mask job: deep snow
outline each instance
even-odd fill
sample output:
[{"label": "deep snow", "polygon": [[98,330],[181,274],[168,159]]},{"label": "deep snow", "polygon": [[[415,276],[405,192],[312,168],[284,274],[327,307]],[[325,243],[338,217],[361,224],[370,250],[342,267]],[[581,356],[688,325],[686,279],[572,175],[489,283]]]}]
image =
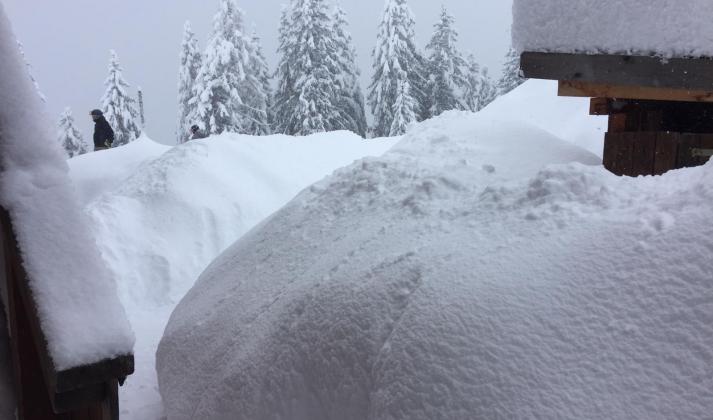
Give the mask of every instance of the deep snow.
[{"label": "deep snow", "polygon": [[417,126],[384,157],[365,159],[310,187],[229,249],[208,268],[174,311],[156,355],[160,387],[169,418],[329,420],[520,418],[575,419],[705,419],[713,412],[713,251],[713,228],[708,221],[713,209],[713,164],[648,178],[619,178],[605,171],[595,156],[519,120],[511,108],[506,115],[450,113]]},{"label": "deep snow", "polygon": [[21,56],[9,22],[0,3],[0,205],[10,213],[21,254],[50,356],[56,369],[62,370],[130,353],[133,347],[134,337],[122,306],[117,296],[115,280],[104,264],[84,219],[69,177],[64,153],[57,142],[53,125],[43,112],[43,107]]},{"label": "deep snow", "polygon": [[169,316],[175,305],[210,262],[244,233],[290,200],[301,190],[339,168],[365,156],[377,156],[388,150],[399,139],[378,139],[366,141],[351,133],[337,132],[297,138],[282,136],[258,137],[227,135],[187,143],[173,148],[160,145],[145,137],[123,147],[70,159],[71,174],[79,194],[83,198],[88,222],[93,229],[104,260],[119,282],[120,295],[137,336],[135,352],[136,370],[121,390],[122,419],[158,419],[162,414],[154,366],[154,354]]},{"label": "deep snow", "polygon": [[689,0],[683,1],[657,0],[514,0],[512,33],[514,46],[520,51],[581,52],[593,54],[604,53],[623,54],[660,55],[665,57],[684,56],[702,56],[713,57],[713,29],[709,22],[713,12],[713,2],[706,0]]}]

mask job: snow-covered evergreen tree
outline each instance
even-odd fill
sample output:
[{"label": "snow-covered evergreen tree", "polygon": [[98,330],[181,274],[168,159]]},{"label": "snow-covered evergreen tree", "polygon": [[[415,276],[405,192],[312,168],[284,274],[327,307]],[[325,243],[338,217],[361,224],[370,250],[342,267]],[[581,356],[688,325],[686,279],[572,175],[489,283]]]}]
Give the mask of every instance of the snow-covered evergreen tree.
[{"label": "snow-covered evergreen tree", "polygon": [[463,92],[461,100],[466,109],[475,112],[479,111],[481,108],[480,94],[481,82],[482,77],[479,64],[476,61],[474,56],[470,54],[467,59],[467,66],[465,74],[466,76],[466,86]]},{"label": "snow-covered evergreen tree", "polygon": [[145,119],[144,102],[143,91],[141,87],[137,87],[137,95],[139,111],[140,119],[140,127],[142,131],[145,126]]},{"label": "snow-covered evergreen tree", "polygon": [[334,128],[348,130],[365,137],[368,130],[365,109],[364,98],[359,81],[360,72],[357,64],[356,53],[351,35],[348,30],[348,24],[345,13],[341,7],[336,5],[333,19],[333,30],[335,49],[335,61],[338,65],[336,76],[338,87],[336,103],[339,109],[338,119],[332,123]]},{"label": "snow-covered evergreen tree", "polygon": [[29,62],[26,57],[23,44],[17,39],[17,45],[21,56],[24,62],[27,69],[28,75],[34,86],[36,91],[42,102],[46,103],[46,97],[42,92],[37,81],[34,76],[31,64]]},{"label": "snow-covered evergreen tree", "polygon": [[262,48],[260,39],[254,32],[251,37],[251,43],[249,47],[249,58],[245,82],[240,85],[240,95],[243,101],[243,105],[241,111],[245,119],[247,124],[243,133],[253,135],[267,135],[271,134],[271,122],[270,118],[271,108],[271,96],[270,75],[269,69]]},{"label": "snow-covered evergreen tree", "polygon": [[[412,117],[415,122],[424,112],[426,97],[425,92],[424,61],[418,51],[415,39],[415,22],[412,11],[405,0],[387,0],[377,36],[377,44],[373,52],[374,64],[374,74],[369,89],[368,102],[374,116],[373,134],[378,137],[393,134],[402,134],[402,132],[394,132],[393,127],[405,128],[411,121],[403,120]],[[398,115],[394,114],[396,109],[403,111]]]},{"label": "snow-covered evergreen tree", "polygon": [[512,46],[507,53],[502,77],[499,80],[497,85],[498,95],[503,95],[511,91],[526,81],[526,79],[521,76],[520,65],[520,57]]},{"label": "snow-covered evergreen tree", "polygon": [[237,6],[234,0],[221,0],[219,12],[214,16],[213,31],[208,43],[200,70],[196,80],[193,97],[189,101],[189,107],[194,107],[191,122],[200,125],[206,134],[219,134],[225,132],[244,133],[249,130],[250,120],[244,113],[244,103],[241,94],[241,85],[246,81],[247,71],[250,65],[251,38],[244,32],[243,13]]},{"label": "snow-covered evergreen tree", "polygon": [[115,132],[115,136],[114,147],[124,145],[134,140],[140,135],[141,131],[138,121],[139,114],[136,108],[136,101],[128,93],[126,89],[130,86],[123,78],[122,71],[116,52],[112,50],[109,68],[109,75],[105,82],[106,89],[101,101],[101,106],[105,117]]},{"label": "snow-covered evergreen tree", "polygon": [[76,128],[73,116],[70,108],[68,106],[61,115],[58,124],[58,133],[59,141],[65,151],[70,158],[87,153],[87,146],[80,131]]},{"label": "snow-covered evergreen tree", "polygon": [[195,108],[196,101],[190,102],[194,95],[195,83],[201,66],[202,60],[198,45],[198,41],[192,29],[190,22],[186,21],[184,28],[183,38],[181,46],[179,74],[178,89],[178,112],[177,139],[178,143],[184,143],[190,138],[189,127],[194,124],[189,118],[195,114]]},{"label": "snow-covered evergreen tree", "polygon": [[398,136],[404,134],[410,124],[416,121],[416,115],[415,111],[417,107],[416,99],[411,95],[410,88],[410,83],[408,78],[405,74],[399,77],[399,85],[396,92],[395,101],[392,107],[392,114],[393,116],[391,126],[387,135],[390,137]]},{"label": "snow-covered evergreen tree", "polygon": [[479,96],[479,110],[487,106],[499,96],[497,87],[494,82],[489,75],[488,67],[483,67],[481,74]]},{"label": "snow-covered evergreen tree", "polygon": [[276,116],[276,132],[294,135],[307,135],[318,132],[335,130],[334,122],[339,116],[338,108],[334,103],[338,89],[337,81],[338,65],[334,60],[335,45],[332,32],[333,28],[326,0],[293,0],[289,8],[283,11],[280,30],[280,45],[278,51],[281,55],[277,70],[278,88],[275,96]]},{"label": "snow-covered evergreen tree", "polygon": [[467,86],[465,71],[467,64],[462,55],[456,47],[458,34],[453,26],[455,20],[443,6],[439,22],[435,26],[435,30],[427,47],[429,71],[429,86],[428,90],[429,116],[437,116],[445,111],[464,108],[459,99]]}]

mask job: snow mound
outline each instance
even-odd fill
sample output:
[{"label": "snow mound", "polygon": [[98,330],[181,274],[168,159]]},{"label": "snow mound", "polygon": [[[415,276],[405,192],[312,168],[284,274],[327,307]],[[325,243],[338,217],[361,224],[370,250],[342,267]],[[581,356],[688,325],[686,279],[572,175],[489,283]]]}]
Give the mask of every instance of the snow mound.
[{"label": "snow mound", "polygon": [[596,54],[606,53],[619,54],[653,54],[669,57],[680,56],[713,57],[713,29],[709,23],[709,17],[713,15],[713,2],[706,0],[672,1],[668,0],[514,0],[513,11],[513,43],[519,51],[582,52]]},{"label": "snow mound", "polygon": [[104,180],[87,175],[86,168],[101,165],[108,171],[118,168],[119,173],[134,172],[114,189],[97,197],[85,207],[96,230],[100,249],[109,266],[121,280],[118,286],[124,302],[141,302],[151,305],[177,302],[191,286],[202,270],[218,255],[244,233],[292,198],[303,188],[325,176],[338,167],[346,165],[363,156],[382,154],[395,143],[395,139],[366,141],[351,133],[339,132],[299,138],[285,136],[255,137],[229,134],[184,144],[170,149],[156,158],[137,161],[137,154],[146,150],[160,151],[165,149],[146,139],[124,151],[114,163],[104,161],[112,151],[99,153],[97,161],[85,162],[75,159],[70,162],[76,173],[83,196],[95,196],[95,184]]},{"label": "snow mound", "polygon": [[44,113],[40,100],[19,54],[16,41],[0,3],[0,205],[10,213],[25,268],[50,356],[57,370],[63,370],[131,353],[133,348],[134,338],[124,310],[117,296],[115,280],[103,263],[87,225],[83,219],[77,197],[72,187],[64,154],[56,140],[53,126]]},{"label": "snow mound", "polygon": [[483,114],[450,113],[416,127],[399,145],[382,157],[363,160],[312,186],[225,252],[206,271],[174,311],[156,355],[159,384],[169,418],[256,419],[411,419],[529,418],[632,419],[708,418],[713,410],[713,279],[713,227],[707,222],[713,209],[713,165],[672,172],[662,177],[618,178],[603,169],[592,155],[525,123],[502,124]]}]

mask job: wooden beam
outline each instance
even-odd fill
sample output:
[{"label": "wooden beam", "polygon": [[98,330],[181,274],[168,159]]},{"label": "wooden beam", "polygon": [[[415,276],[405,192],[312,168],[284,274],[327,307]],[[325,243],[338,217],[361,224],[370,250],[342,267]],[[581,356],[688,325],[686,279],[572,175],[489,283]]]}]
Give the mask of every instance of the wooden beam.
[{"label": "wooden beam", "polygon": [[590,102],[590,115],[598,116],[609,115],[611,114],[611,108],[610,104],[611,100],[608,98],[592,98]]},{"label": "wooden beam", "polygon": [[709,91],[696,91],[677,89],[614,85],[602,83],[595,83],[579,81],[559,81],[558,96],[602,98],[624,99],[653,100],[683,102],[696,102],[713,103],[713,90]]},{"label": "wooden beam", "polygon": [[713,91],[713,58],[674,58],[665,60],[659,57],[648,56],[599,55],[524,52],[521,57],[521,68],[526,78],[557,80],[567,80],[626,86],[633,86],[702,91]]}]

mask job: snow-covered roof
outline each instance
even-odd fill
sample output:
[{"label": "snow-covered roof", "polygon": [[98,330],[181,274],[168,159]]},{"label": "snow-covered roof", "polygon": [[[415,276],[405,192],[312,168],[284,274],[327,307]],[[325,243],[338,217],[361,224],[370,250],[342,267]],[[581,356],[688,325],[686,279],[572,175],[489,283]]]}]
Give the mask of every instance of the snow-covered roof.
[{"label": "snow-covered roof", "polygon": [[53,126],[45,115],[40,100],[21,60],[10,24],[0,3],[0,204],[10,213],[44,334],[48,342],[49,353],[58,371],[132,353],[134,338],[123,308],[118,299],[115,282],[103,262],[77,200],[76,193],[71,184],[64,155],[55,139]]},{"label": "snow-covered roof", "polygon": [[[713,164],[648,178],[619,178],[606,171],[597,158],[526,122],[508,101],[516,97],[529,106],[529,97],[544,97],[532,80],[476,115],[451,113],[418,125],[390,153],[349,166],[307,190],[232,247],[210,266],[174,312],[156,356],[160,385],[169,418],[393,419],[397,420],[495,418],[639,419],[708,418],[713,410],[713,260],[713,227],[708,221],[713,210]],[[570,110],[551,108],[538,111],[559,117],[563,125],[570,124]]]},{"label": "snow-covered roof", "polygon": [[713,11],[713,3],[709,0],[690,0],[684,1],[662,0],[514,0],[513,11],[513,43],[519,51],[537,51],[597,54],[605,53],[618,54],[660,55],[666,57],[713,57],[713,26],[710,22]]}]

